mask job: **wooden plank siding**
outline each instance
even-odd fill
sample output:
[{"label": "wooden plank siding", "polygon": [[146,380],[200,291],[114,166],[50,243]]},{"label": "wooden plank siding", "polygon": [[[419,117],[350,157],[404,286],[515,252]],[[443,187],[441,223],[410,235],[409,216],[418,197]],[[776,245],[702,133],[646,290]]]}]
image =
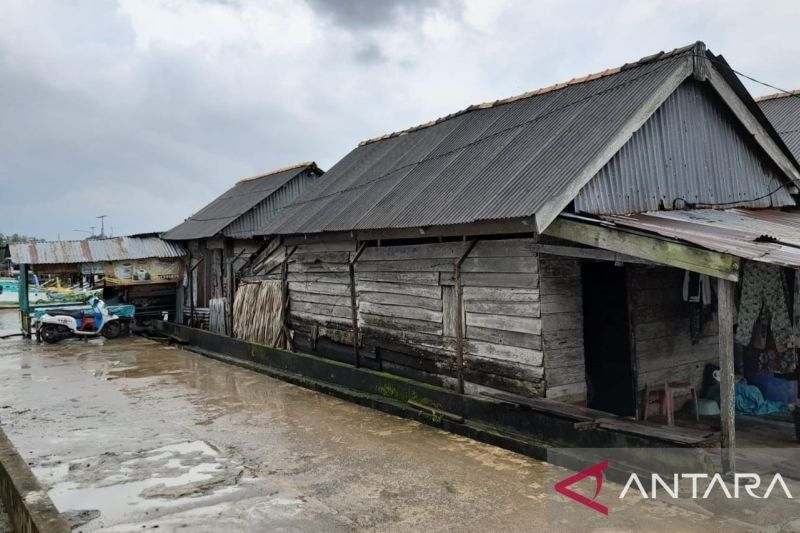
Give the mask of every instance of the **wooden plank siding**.
[{"label": "wooden plank siding", "polygon": [[[462,263],[462,318],[464,338],[464,374],[466,391],[498,390],[571,402],[586,401],[581,263],[597,259],[539,253],[542,244],[530,238],[479,241]],[[366,247],[355,264],[356,309],[361,359],[365,366],[455,388],[457,382],[456,345],[458,301],[452,268],[470,243],[468,241]],[[708,322],[699,343],[691,345],[686,304],[682,300],[683,271],[675,268],[627,263],[632,345],[635,354],[638,388],[671,380],[689,380],[699,385],[704,364],[717,361],[716,320]],[[348,265],[358,250],[355,241],[278,246],[259,261],[259,271],[277,279],[287,252],[291,252],[287,265],[290,329],[300,337],[299,347],[315,347],[321,338],[336,344],[333,357],[345,360],[352,351],[352,314]],[[323,344],[319,355],[326,355],[333,344]]]},{"label": "wooden plank siding", "polygon": [[[456,384],[455,343],[458,302],[453,279],[454,265],[467,248],[467,241],[391,246],[367,246],[355,264],[356,306],[362,361],[379,369],[450,386]],[[500,390],[533,396],[544,395],[544,363],[538,274],[539,266],[533,238],[479,241],[462,264],[465,383],[468,391]],[[354,256],[357,248],[354,242],[298,244],[288,263],[287,276],[289,291],[289,325],[296,335],[304,336],[300,346],[312,344],[323,337],[343,345],[352,340],[348,263]],[[287,247],[261,261],[262,271],[280,264]]]},{"label": "wooden plank siding", "polygon": [[581,259],[543,254],[539,257],[542,329],[542,340],[547,387],[545,393],[547,398],[570,402],[581,402],[586,400],[586,391],[582,295]]},{"label": "wooden plank siding", "polygon": [[655,385],[670,381],[688,381],[700,388],[704,366],[708,363],[718,364],[718,326],[716,314],[703,326],[702,335],[696,345],[691,342],[688,304],[683,301],[682,294],[684,271],[676,268],[637,265],[629,267],[629,287],[634,347],[638,373],[638,387],[640,391],[647,385]]}]

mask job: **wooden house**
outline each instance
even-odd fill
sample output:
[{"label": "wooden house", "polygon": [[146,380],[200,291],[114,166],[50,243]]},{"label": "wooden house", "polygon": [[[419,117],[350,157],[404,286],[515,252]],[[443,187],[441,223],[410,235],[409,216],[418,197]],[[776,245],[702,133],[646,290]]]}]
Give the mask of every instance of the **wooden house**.
[{"label": "wooden house", "polygon": [[[281,282],[287,313],[279,315],[292,348],[475,394],[508,393],[588,406],[625,416],[638,416],[648,407],[642,391],[679,380],[698,388],[707,363],[720,365],[722,378],[723,446],[732,444],[735,296],[743,265],[751,261],[793,269],[800,267],[800,213],[795,209],[800,175],[795,157],[722,58],[697,44],[504,100],[474,106],[423,125],[363,142],[258,230],[273,244],[257,259],[262,268],[245,281]],[[714,295],[705,319],[695,329],[683,294],[688,272],[710,277]]]},{"label": "wooden house", "polygon": [[797,159],[800,159],[800,90],[787,93],[785,92],[758,98],[757,102],[760,108],[773,125],[778,133]]},{"label": "wooden house", "polygon": [[[188,283],[184,291],[182,308],[183,316],[178,318],[178,322],[188,321],[196,324],[207,321],[209,317],[209,302],[214,299],[232,302],[232,295],[230,289],[236,286],[234,279],[239,268],[243,266],[251,254],[258,252],[262,239],[253,233],[264,224],[281,208],[289,203],[312,184],[323,173],[313,161],[281,168],[256,176],[240,180],[231,188],[180,224],[164,234],[163,239],[185,243],[189,253],[187,260]],[[229,330],[222,319],[222,332]]]}]

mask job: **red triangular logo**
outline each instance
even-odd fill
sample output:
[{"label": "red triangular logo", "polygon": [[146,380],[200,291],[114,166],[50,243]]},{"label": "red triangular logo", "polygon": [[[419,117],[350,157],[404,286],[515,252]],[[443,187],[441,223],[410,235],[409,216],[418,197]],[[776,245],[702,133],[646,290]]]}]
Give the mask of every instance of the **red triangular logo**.
[{"label": "red triangular logo", "polygon": [[[555,490],[559,493],[584,505],[604,515],[608,515],[608,508],[594,500],[598,495],[602,487],[604,470],[608,467],[608,460],[604,460],[555,484]],[[594,476],[596,485],[594,496],[590,499],[567,488],[589,476]]]}]

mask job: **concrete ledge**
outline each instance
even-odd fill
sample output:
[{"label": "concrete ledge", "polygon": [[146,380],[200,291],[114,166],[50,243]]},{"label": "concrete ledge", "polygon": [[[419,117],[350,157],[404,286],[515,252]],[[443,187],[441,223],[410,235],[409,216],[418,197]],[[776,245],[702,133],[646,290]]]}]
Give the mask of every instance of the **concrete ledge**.
[{"label": "concrete ledge", "polygon": [[[576,425],[576,419],[550,412],[541,412],[518,405],[481,396],[463,395],[449,389],[382,372],[308,354],[285,351],[171,323],[156,321],[154,327],[167,336],[176,337],[186,342],[186,348],[210,357],[266,374],[279,379],[403,417],[413,418],[446,430],[544,460],[549,448],[644,448],[683,447],[680,443],[653,436],[631,434],[597,427],[587,428]],[[463,422],[457,422],[444,417],[438,417],[409,405],[408,400],[463,417]]]},{"label": "concrete ledge", "polygon": [[57,510],[45,490],[41,487],[27,464],[18,453],[4,432],[0,428],[0,498],[16,533],[65,533],[70,531],[70,527]]}]

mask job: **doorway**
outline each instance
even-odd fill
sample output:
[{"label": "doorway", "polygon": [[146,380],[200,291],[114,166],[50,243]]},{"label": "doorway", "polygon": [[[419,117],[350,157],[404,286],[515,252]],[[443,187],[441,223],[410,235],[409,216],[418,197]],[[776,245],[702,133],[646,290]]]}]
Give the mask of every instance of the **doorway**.
[{"label": "doorway", "polygon": [[636,416],[634,372],[631,344],[626,275],[625,268],[608,262],[582,264],[584,328],[584,346],[587,387],[587,403],[588,407],[623,416]]}]

